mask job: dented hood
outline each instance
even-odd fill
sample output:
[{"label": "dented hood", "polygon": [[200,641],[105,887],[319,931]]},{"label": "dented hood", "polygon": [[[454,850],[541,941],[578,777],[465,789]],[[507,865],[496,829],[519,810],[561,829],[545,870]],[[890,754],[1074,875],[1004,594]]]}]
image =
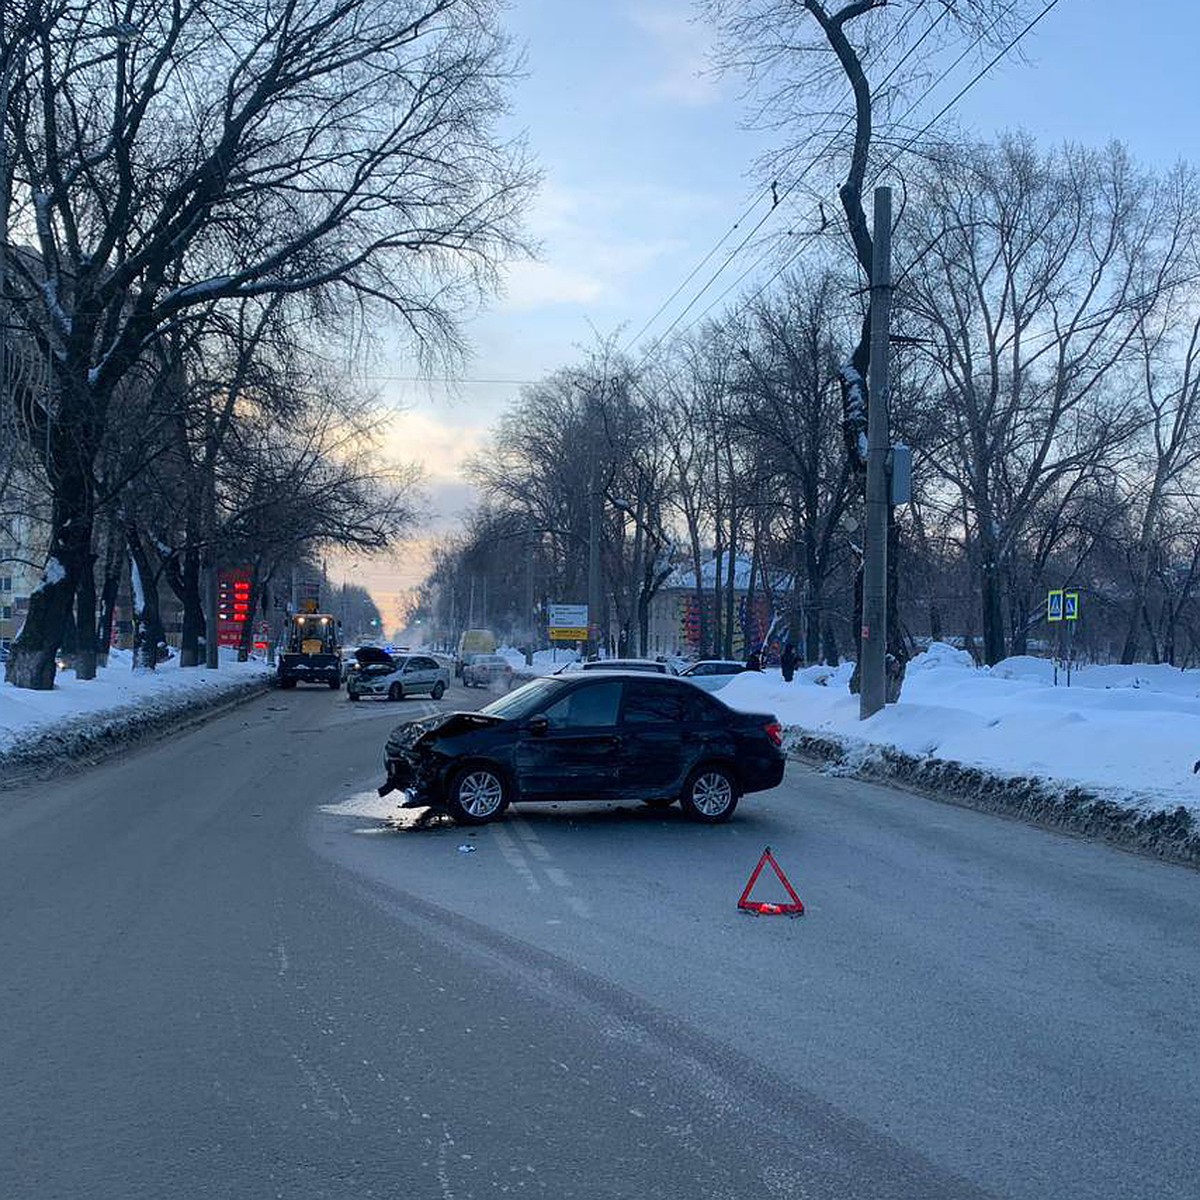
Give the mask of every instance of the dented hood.
[{"label": "dented hood", "polygon": [[477,712],[465,711],[459,712],[442,713],[408,722],[396,727],[389,736],[386,745],[386,752],[389,757],[394,757],[426,738],[436,739],[490,726],[503,724],[505,719]]},{"label": "dented hood", "polygon": [[354,651],[354,657],[359,664],[365,666],[369,664],[380,664],[393,665],[392,656],[382,649],[374,646],[361,646]]}]

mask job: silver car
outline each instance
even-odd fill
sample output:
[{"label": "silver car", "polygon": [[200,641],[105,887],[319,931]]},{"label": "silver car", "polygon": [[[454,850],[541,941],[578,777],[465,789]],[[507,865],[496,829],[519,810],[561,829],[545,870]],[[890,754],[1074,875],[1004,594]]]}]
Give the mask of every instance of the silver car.
[{"label": "silver car", "polygon": [[346,682],[348,698],[353,702],[365,696],[385,697],[390,700],[399,701],[409,696],[426,694],[439,701],[450,685],[450,671],[429,656],[418,654],[393,655],[376,648],[361,647],[355,654],[357,665],[352,670]]},{"label": "silver car", "polygon": [[503,656],[494,654],[478,654],[472,656],[465,664],[463,670],[463,684],[468,687],[502,687],[506,690],[511,686],[513,671],[511,664]]}]

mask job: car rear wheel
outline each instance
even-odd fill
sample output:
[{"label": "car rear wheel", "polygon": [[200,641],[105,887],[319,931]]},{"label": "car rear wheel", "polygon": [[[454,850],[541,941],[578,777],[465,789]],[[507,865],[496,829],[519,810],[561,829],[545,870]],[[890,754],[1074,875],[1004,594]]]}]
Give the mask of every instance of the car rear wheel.
[{"label": "car rear wheel", "polygon": [[357,702],[360,698],[358,694],[354,692],[348,690],[347,695],[348,700],[352,702]]},{"label": "car rear wheel", "polygon": [[739,800],[735,778],[727,768],[715,765],[705,765],[696,769],[690,777],[681,797],[681,805],[688,818],[704,823],[717,823],[727,820],[733,813]]},{"label": "car rear wheel", "polygon": [[328,681],[329,683],[329,687],[334,690],[340,690],[341,684],[340,679],[332,679]]},{"label": "car rear wheel", "polygon": [[404,696],[403,686],[398,682],[391,685],[388,692],[388,699],[391,701],[398,701],[403,700]]},{"label": "car rear wheel", "polygon": [[482,824],[494,819],[502,813],[509,803],[508,786],[503,777],[494,769],[486,766],[470,766],[459,771],[452,780],[447,797],[447,809],[456,824],[473,825]]},{"label": "car rear wheel", "polygon": [[442,681],[438,681],[434,686],[431,693],[432,699],[436,701],[441,699],[445,692],[445,686]]}]

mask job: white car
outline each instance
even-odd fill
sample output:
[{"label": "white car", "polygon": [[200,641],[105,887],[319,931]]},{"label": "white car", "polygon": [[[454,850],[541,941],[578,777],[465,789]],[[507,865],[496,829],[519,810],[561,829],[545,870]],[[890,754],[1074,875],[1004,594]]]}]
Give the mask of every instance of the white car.
[{"label": "white car", "polygon": [[500,686],[506,690],[511,686],[513,670],[507,659],[497,654],[477,654],[472,656],[464,663],[463,674],[463,685],[469,687],[473,686],[484,687]]},{"label": "white car", "polygon": [[356,701],[365,696],[384,697],[395,702],[413,695],[426,694],[439,701],[450,685],[450,671],[436,662],[432,657],[420,654],[394,655],[375,647],[361,647],[355,653],[356,664],[345,681],[349,700]]},{"label": "white car", "polygon": [[748,669],[745,663],[739,660],[702,660],[692,664],[682,672],[682,677],[708,691],[720,690],[736,675],[743,673]]}]

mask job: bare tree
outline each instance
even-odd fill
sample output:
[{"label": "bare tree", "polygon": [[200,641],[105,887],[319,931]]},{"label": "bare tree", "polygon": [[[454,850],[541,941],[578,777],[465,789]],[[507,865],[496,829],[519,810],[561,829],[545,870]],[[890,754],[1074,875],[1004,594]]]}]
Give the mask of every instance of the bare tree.
[{"label": "bare tree", "polygon": [[1150,626],[1146,609],[1156,552],[1180,500],[1192,490],[1187,486],[1200,464],[1200,292],[1195,283],[1200,274],[1200,190],[1194,171],[1180,166],[1161,185],[1158,250],[1148,272],[1141,316],[1134,339],[1147,427],[1135,455],[1124,504],[1137,516],[1137,526],[1127,559],[1131,594],[1120,661],[1134,663],[1144,627]]},{"label": "bare tree", "polygon": [[[54,368],[54,391],[29,425],[38,439],[49,439],[53,506],[47,570],[8,665],[7,678],[21,686],[47,688],[54,682],[54,652],[78,579],[89,568],[95,505],[93,469],[120,379],[174,329],[219,302],[283,292],[311,295],[317,317],[326,296],[390,307],[428,356],[455,349],[455,317],[488,290],[497,260],[515,250],[515,221],[532,179],[520,146],[501,144],[493,133],[512,63],[491,0],[320,0],[265,9],[255,0],[132,0],[114,15],[84,0],[34,4],[34,20],[8,95],[6,141],[13,146],[13,230],[36,245],[36,255],[10,257],[14,312]],[[11,9],[4,8],[6,45]]]},{"label": "bare tree", "polygon": [[[886,0],[761,0],[748,4],[732,0],[709,0],[705,7],[722,37],[718,66],[742,75],[756,104],[752,119],[760,127],[785,131],[782,146],[763,161],[774,199],[795,192],[816,165],[820,181],[829,164],[835,164],[841,179],[837,192],[854,260],[868,283],[871,277],[874,243],[862,200],[868,179],[877,167],[878,124],[883,126],[882,142],[898,142],[907,132],[904,125],[914,106],[895,117],[897,108],[917,91],[925,74],[921,61],[933,61],[938,48],[965,42],[968,50],[1003,45],[1027,6],[1020,0],[908,0],[907,4]],[[846,453],[860,487],[865,486],[867,398],[866,387],[870,363],[870,312],[867,308],[856,344],[842,367],[843,431]],[[895,513],[889,510],[888,665],[887,700],[899,698],[907,654],[899,622],[895,573],[899,544]],[[850,115],[836,128],[846,86],[850,86]],[[829,221],[822,203],[817,205],[822,232]],[[832,114],[835,127],[831,135],[825,131]],[[899,150],[892,148],[889,165],[894,164]]]},{"label": "bare tree", "polygon": [[840,406],[835,393],[838,365],[834,341],[843,331],[836,317],[843,281],[826,272],[813,280],[798,272],[787,279],[779,294],[757,300],[751,308],[748,344],[743,349],[746,376],[742,428],[757,442],[757,455],[773,508],[785,516],[784,533],[793,602],[789,633],[808,662],[821,661],[827,582],[846,556],[846,545],[840,526],[851,497],[851,468],[840,448]]},{"label": "bare tree", "polygon": [[897,300],[926,334],[918,349],[935,363],[943,379],[933,399],[940,438],[926,460],[947,485],[961,492],[968,552],[980,582],[984,658],[993,664],[1005,655],[1005,602],[1026,603],[1005,586],[1020,571],[1019,561],[1046,561],[1025,547],[1102,469],[1120,461],[1139,422],[1128,370],[1142,314],[1158,300],[1153,288],[1156,236],[1163,215],[1152,182],[1116,146],[1101,154],[1070,147],[1043,155],[1026,138],[1008,137],[995,147],[975,146],[945,157],[921,179],[920,196],[911,206],[904,239],[912,261]]}]

